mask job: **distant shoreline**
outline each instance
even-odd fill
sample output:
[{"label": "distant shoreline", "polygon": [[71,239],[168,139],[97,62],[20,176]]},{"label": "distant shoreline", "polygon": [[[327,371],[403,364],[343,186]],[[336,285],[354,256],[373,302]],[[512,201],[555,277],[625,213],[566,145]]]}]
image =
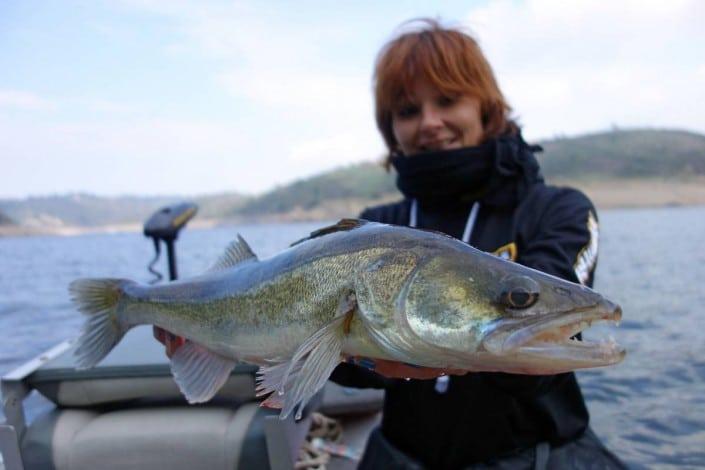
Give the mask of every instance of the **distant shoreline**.
[{"label": "distant shoreline", "polygon": [[[598,210],[692,206],[705,205],[705,178],[696,178],[691,181],[674,181],[649,179],[596,181],[554,180],[549,183],[556,186],[570,186],[581,190],[589,196]],[[341,199],[330,201],[320,206],[309,209],[299,208],[282,213],[264,214],[257,216],[240,216],[228,218],[196,218],[188,226],[192,229],[205,229],[221,226],[254,223],[283,223],[328,221],[357,214],[365,207],[387,201],[398,200],[401,196],[397,194],[391,194],[379,200],[370,201]],[[120,224],[112,224],[100,226],[73,226],[65,225],[44,227],[13,225],[0,225],[0,237],[49,236],[72,236],[103,233],[140,233],[144,227],[142,222]]]},{"label": "distant shoreline", "polygon": [[705,205],[705,178],[700,177],[684,181],[649,179],[629,179],[594,181],[584,182],[572,180],[567,181],[553,180],[549,183],[558,186],[570,186],[581,190],[587,194],[598,209],[634,208]]},{"label": "distant shoreline", "polygon": [[[15,225],[8,225],[0,226],[0,237],[46,236],[66,236],[64,237],[92,234],[133,233],[139,233],[143,231],[143,222],[133,222],[135,223],[116,224],[112,224],[97,226],[73,226],[67,225],[43,227],[44,228]],[[189,225],[190,228],[205,229],[220,225],[223,221],[214,219],[201,219],[192,221]]]}]

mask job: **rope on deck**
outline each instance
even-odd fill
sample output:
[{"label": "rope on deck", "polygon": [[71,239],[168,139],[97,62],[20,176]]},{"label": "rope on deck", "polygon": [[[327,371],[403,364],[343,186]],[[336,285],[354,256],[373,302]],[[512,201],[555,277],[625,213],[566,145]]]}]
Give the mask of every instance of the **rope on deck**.
[{"label": "rope on deck", "polygon": [[339,421],[328,417],[315,411],[312,415],[311,426],[307,434],[306,439],[299,452],[299,457],[294,468],[297,470],[326,470],[332,454],[350,458],[354,458],[350,452],[346,452],[347,446],[336,444],[342,439],[342,426]]}]

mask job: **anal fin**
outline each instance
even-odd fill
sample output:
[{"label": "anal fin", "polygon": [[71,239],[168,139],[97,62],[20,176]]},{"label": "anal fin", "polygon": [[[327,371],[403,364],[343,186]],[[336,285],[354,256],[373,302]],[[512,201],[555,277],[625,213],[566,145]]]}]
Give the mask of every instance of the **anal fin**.
[{"label": "anal fin", "polygon": [[187,341],[183,346],[179,347],[172,357],[171,362],[172,373],[177,384],[189,403],[200,403],[210,400],[224,384],[228,379],[236,363],[234,360],[215,353],[193,342]]}]

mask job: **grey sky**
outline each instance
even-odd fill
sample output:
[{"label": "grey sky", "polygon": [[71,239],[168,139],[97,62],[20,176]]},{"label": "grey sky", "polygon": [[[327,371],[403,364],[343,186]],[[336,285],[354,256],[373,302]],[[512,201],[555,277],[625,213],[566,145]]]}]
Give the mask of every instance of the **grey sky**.
[{"label": "grey sky", "polygon": [[412,17],[433,16],[469,28],[479,39],[529,140],[596,131],[616,125],[681,128],[705,133],[705,3],[696,1],[540,1],[444,2],[435,6],[428,2],[211,2],[154,0],[35,2],[9,1],[0,4],[0,163],[3,167],[0,197],[79,192],[103,194],[198,194],[224,191],[257,192],[344,164],[379,158],[384,149],[373,123],[370,81],[374,56],[399,23]]}]

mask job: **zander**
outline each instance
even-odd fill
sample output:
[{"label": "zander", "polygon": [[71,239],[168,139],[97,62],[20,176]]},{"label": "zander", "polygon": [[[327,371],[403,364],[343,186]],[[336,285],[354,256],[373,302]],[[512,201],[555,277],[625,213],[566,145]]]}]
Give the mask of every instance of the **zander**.
[{"label": "zander", "polygon": [[190,403],[209,401],[226,381],[237,361],[259,364],[259,394],[271,394],[265,403],[282,407],[281,418],[303,408],[345,356],[363,356],[404,362],[421,366],[528,374],[551,374],[618,363],[625,357],[625,350],[612,341],[592,342],[570,339],[597,320],[620,321],[621,308],[590,289],[487,254],[442,233],[343,218],[337,225],[320,229],[274,257],[259,261],[242,237],[233,242],[211,270],[201,276],[157,286],[146,286],[124,279],[81,279],[73,282],[69,290],[78,309],[88,317],[75,352],[79,368],[90,368],[103,359],[131,327],[141,324],[157,325],[189,340],[173,354],[171,365],[173,377]]}]

